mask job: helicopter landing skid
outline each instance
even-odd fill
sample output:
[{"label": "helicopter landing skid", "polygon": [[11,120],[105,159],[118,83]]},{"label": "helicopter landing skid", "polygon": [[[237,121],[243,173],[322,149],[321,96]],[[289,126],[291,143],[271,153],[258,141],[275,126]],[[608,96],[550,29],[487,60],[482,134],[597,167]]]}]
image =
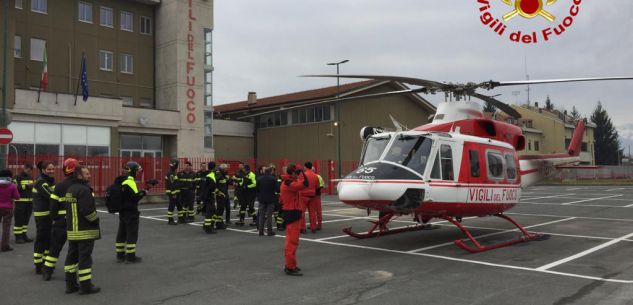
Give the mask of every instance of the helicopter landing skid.
[{"label": "helicopter landing skid", "polygon": [[495,214],[493,215],[508,221],[517,227],[522,234],[522,236],[518,238],[513,240],[485,246],[480,244],[472,235],[467,228],[465,228],[462,224],[451,217],[445,216],[444,219],[450,222],[456,226],[466,235],[469,240],[473,243],[474,247],[466,245],[463,239],[455,240],[454,242],[456,246],[471,253],[478,253],[515,244],[523,242],[531,241],[540,239],[544,236],[541,234],[527,232],[523,227],[510,217],[503,214]]},{"label": "helicopter landing skid", "polygon": [[394,215],[393,213],[388,213],[381,217],[376,221],[370,221],[374,225],[365,233],[359,233],[353,232],[351,227],[344,228],[343,232],[355,238],[360,239],[364,239],[377,237],[385,235],[389,235],[399,233],[415,231],[424,230],[431,230],[436,228],[429,224],[425,225],[417,225],[394,229],[389,229],[386,225],[390,222]]}]

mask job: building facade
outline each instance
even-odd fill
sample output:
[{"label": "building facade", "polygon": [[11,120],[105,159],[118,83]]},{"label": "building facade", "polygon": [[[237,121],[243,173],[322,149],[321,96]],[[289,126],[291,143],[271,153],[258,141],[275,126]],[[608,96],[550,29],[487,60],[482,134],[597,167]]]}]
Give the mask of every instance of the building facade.
[{"label": "building facade", "polygon": [[[12,117],[9,127],[15,135],[9,153],[17,154],[83,156],[212,157],[212,54],[213,0],[139,0],[135,1],[109,0],[10,0],[8,34],[10,38],[8,48],[7,104]],[[85,103],[82,99],[82,88],[80,84],[81,62],[85,58],[89,97]],[[47,63],[48,83],[46,90],[40,85],[45,61]]]}]

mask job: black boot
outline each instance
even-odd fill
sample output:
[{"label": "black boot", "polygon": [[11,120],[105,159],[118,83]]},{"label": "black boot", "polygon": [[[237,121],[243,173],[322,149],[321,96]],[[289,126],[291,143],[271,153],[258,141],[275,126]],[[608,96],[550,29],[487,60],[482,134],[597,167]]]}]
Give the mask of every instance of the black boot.
[{"label": "black boot", "polygon": [[26,243],[30,243],[34,241],[34,240],[29,238],[26,233],[23,233],[22,236],[22,240]]},{"label": "black boot", "polygon": [[186,221],[184,217],[178,217],[178,223],[184,223],[182,224],[186,223]]},{"label": "black boot", "polygon": [[211,225],[209,226],[203,227],[205,232],[205,233],[210,234],[216,234],[216,232],[213,227],[213,225]]},{"label": "black boot", "polygon": [[195,217],[196,216],[192,215],[190,216],[189,217],[188,222],[191,223],[195,222]]},{"label": "black boot", "polygon": [[170,217],[169,219],[168,217],[168,225],[177,225],[178,223],[174,221],[174,219]]},{"label": "black boot", "polygon": [[274,232],[271,230],[269,230],[267,234],[269,236],[275,236],[276,235],[275,232]]},{"label": "black boot", "polygon": [[36,263],[35,266],[35,273],[38,274],[42,274],[43,263]]},{"label": "black boot", "polygon": [[285,271],[286,275],[295,276],[301,276],[303,275],[298,268],[292,269],[284,268],[284,273]]},{"label": "black boot", "polygon": [[80,289],[79,294],[81,295],[90,294],[94,294],[100,292],[100,288],[93,285],[90,280],[88,280],[80,283]]},{"label": "black boot", "polygon": [[44,266],[42,270],[42,276],[44,281],[49,281],[51,278],[54,271],[54,269],[46,266]]},{"label": "black boot", "polygon": [[116,259],[117,261],[117,263],[121,263],[125,262],[125,254],[123,253],[117,253]]},{"label": "black boot", "polygon": [[77,278],[76,273],[71,273],[67,272],[65,273],[66,283],[66,289],[65,294],[70,294],[78,291],[79,290],[79,286],[77,283]]},{"label": "black boot", "polygon": [[126,254],[125,261],[126,264],[140,263],[142,260],[142,258],[135,255],[135,253],[128,253],[130,254]]},{"label": "black boot", "polygon": [[24,240],[24,236],[26,235],[20,234],[19,235],[15,235],[15,243],[18,244],[23,244],[27,241]]}]

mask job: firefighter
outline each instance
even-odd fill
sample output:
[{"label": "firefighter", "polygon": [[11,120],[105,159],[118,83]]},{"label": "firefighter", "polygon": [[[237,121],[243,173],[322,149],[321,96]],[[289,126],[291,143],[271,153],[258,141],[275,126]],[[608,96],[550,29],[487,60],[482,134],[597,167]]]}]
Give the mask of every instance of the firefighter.
[{"label": "firefighter", "polygon": [[244,219],[246,215],[246,209],[248,206],[248,214],[252,217],[252,221],[248,226],[257,226],[257,214],[255,210],[254,205],[256,194],[256,176],[251,170],[249,165],[245,165],[244,168],[245,173],[246,173],[243,184],[243,195],[242,193],[244,203],[240,202],[240,221],[241,225],[244,225]]},{"label": "firefighter", "polygon": [[226,229],[226,225],[224,219],[224,212],[227,208],[230,212],[230,204],[229,193],[228,191],[229,187],[230,177],[228,173],[228,164],[221,164],[218,168],[215,178],[216,178],[216,189],[215,193],[216,201],[216,207],[213,220],[215,225],[216,229]]},{"label": "firefighter", "polygon": [[202,189],[201,187],[208,173],[207,169],[207,165],[206,163],[202,163],[200,169],[197,173],[197,175],[195,183],[196,197],[196,213],[198,214],[202,214],[204,210],[204,208],[202,202]]},{"label": "firefighter", "polygon": [[32,176],[33,166],[32,164],[25,164],[22,172],[16,178],[17,187],[21,198],[15,201],[14,216],[15,217],[14,232],[16,244],[20,244],[32,242],[34,241],[27,236],[28,226],[33,209],[33,189],[34,181]]},{"label": "firefighter", "polygon": [[182,217],[182,210],[180,196],[180,188],[178,178],[177,169],[179,165],[179,161],[176,159],[172,159],[169,164],[169,171],[165,179],[165,183],[166,195],[168,196],[169,202],[167,215],[168,219],[168,225],[177,225],[177,222],[174,221],[174,217],[173,215],[174,209],[177,209],[178,216],[180,224],[185,221]]},{"label": "firefighter", "polygon": [[66,231],[67,227],[66,220],[66,213],[65,196],[67,191],[71,185],[77,182],[75,177],[74,172],[79,163],[76,159],[68,158],[63,162],[63,172],[65,179],[56,185],[50,197],[50,214],[52,222],[52,232],[49,253],[44,259],[43,278],[46,281],[50,280],[62,249],[66,242],[67,236]]},{"label": "firefighter", "polygon": [[137,162],[131,161],[125,165],[124,172],[127,177],[122,183],[122,199],[121,210],[119,213],[119,224],[116,239],[116,248],[117,262],[133,263],[137,263],[141,262],[141,258],[136,255],[136,245],[138,238],[140,212],[138,206],[139,201],[147,194],[147,190],[139,190],[135,180],[136,176],[143,170]]},{"label": "firefighter", "polygon": [[[195,221],[194,198],[195,185],[196,173],[192,169],[192,163],[186,160],[184,170],[178,173],[178,179],[180,186],[180,192],[181,204],[183,212],[182,219],[187,223]],[[180,222],[180,216],[179,219]]]},{"label": "firefighter", "polygon": [[316,218],[317,222],[317,231],[320,231],[322,228],[322,202],[321,198],[323,189],[324,189],[325,185],[324,181],[320,174],[317,173],[316,175],[318,179],[319,185],[317,189],[316,190],[316,196],[315,196],[317,212]]},{"label": "firefighter", "polygon": [[244,178],[246,174],[244,171],[244,165],[241,161],[238,166],[238,169],[235,174],[232,178],[234,187],[234,202],[233,209],[237,209],[241,204],[241,200],[243,200],[243,194]]},{"label": "firefighter", "polygon": [[[307,177],[309,185],[307,188],[301,191],[301,195],[303,203],[304,213],[307,208],[309,215],[311,233],[316,233],[317,223],[316,217],[317,213],[317,204],[315,199],[316,195],[316,191],[318,187],[319,183],[318,179],[316,175],[312,170],[312,163],[308,161],[304,163],[305,169],[305,176]],[[305,216],[302,219],[302,233],[306,233],[306,227]]]},{"label": "firefighter", "polygon": [[50,216],[50,198],[54,185],[54,180],[53,176],[55,172],[55,165],[49,161],[41,161],[36,165],[40,173],[34,184],[33,191],[33,197],[34,215],[36,226],[36,236],[34,246],[34,255],[33,253],[36,274],[42,274],[42,270],[44,262],[44,257],[49,254],[49,250],[51,235],[52,224]]},{"label": "firefighter", "polygon": [[284,212],[284,218],[286,226],[285,253],[285,262],[284,271],[287,275],[298,276],[302,275],[300,268],[297,267],[296,252],[298,246],[301,227],[301,220],[303,217],[303,205],[301,201],[300,191],[308,187],[308,182],[307,178],[300,168],[292,164],[289,164],[281,186],[280,198],[283,204],[282,209]]},{"label": "firefighter", "polygon": [[284,231],[284,224],[283,217],[281,209],[280,194],[279,192],[282,181],[281,176],[277,175],[276,168],[273,164],[270,164],[269,167],[273,176],[274,176],[277,182],[277,192],[275,193],[274,206],[274,210],[272,218],[276,223],[277,231]]},{"label": "firefighter", "polygon": [[[74,179],[75,183],[70,186],[65,194],[66,214],[68,218],[67,227],[67,234],[69,243],[68,252],[65,262],[66,288],[66,294],[73,293],[79,290],[79,294],[91,294],[98,293],[101,289],[92,284],[92,254],[94,247],[95,240],[100,239],[100,230],[93,192],[89,184],[91,177],[89,170],[85,167],[77,166],[74,172]],[[77,286],[77,278],[80,282]]]},{"label": "firefighter", "polygon": [[208,163],[208,168],[209,172],[205,178],[204,183],[202,186],[203,198],[204,205],[205,209],[205,217],[204,221],[203,230],[208,234],[215,234],[214,224],[215,208],[216,177],[215,169],[216,165],[215,162],[212,161]]}]

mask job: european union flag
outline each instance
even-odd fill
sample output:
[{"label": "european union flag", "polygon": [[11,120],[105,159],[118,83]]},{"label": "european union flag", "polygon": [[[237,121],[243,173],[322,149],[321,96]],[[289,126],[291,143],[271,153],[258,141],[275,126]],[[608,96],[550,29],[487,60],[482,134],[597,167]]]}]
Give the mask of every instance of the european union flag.
[{"label": "european union flag", "polygon": [[83,55],[81,65],[81,83],[82,91],[83,101],[86,102],[89,96],[88,82],[87,79],[86,63],[86,59],[85,55]]}]

